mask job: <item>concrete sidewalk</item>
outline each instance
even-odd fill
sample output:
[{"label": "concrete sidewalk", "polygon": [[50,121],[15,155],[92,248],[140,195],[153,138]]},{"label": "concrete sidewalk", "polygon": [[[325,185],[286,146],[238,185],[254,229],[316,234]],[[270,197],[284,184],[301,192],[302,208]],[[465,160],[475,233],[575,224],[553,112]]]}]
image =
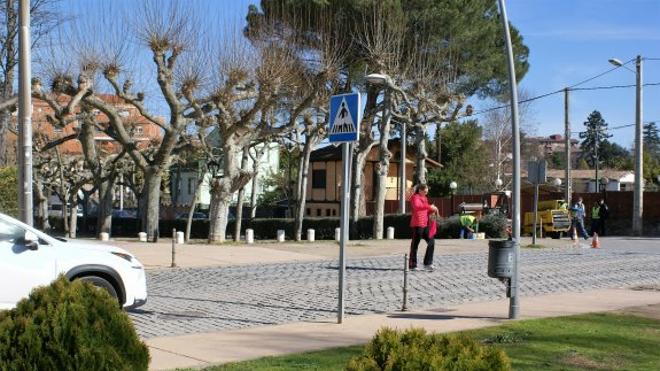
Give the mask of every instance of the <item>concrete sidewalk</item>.
[{"label": "concrete sidewalk", "polygon": [[[178,267],[186,268],[195,267],[241,265],[312,261],[338,259],[338,245],[335,241],[295,242],[289,241],[282,243],[271,241],[263,241],[250,245],[243,243],[229,243],[218,245],[210,245],[199,241],[199,243],[176,245],[176,263]],[[163,239],[157,243],[141,243],[134,240],[118,239],[107,243],[126,249],[137,256],[147,269],[159,269],[171,267],[171,240]],[[360,240],[348,242],[346,254],[348,258],[395,255],[403,255],[409,251],[410,240]],[[488,254],[488,240],[436,239],[435,256],[463,254],[481,252]],[[550,248],[571,247],[571,242],[566,240],[543,239],[538,243]],[[531,244],[531,238],[523,238],[521,242],[522,247]],[[420,255],[426,250],[423,242],[420,246]]]},{"label": "concrete sidewalk", "polygon": [[[508,321],[508,300],[499,300],[494,302],[470,303],[432,310],[401,312],[347,317],[342,325],[337,325],[333,319],[323,321],[295,323],[273,326],[266,326],[223,332],[152,338],[146,341],[151,351],[150,369],[171,369],[179,367],[202,367],[215,364],[343,346],[367,343],[380,327],[387,326],[398,328],[421,327],[434,332],[449,332],[497,325]],[[560,316],[592,312],[619,310],[630,307],[646,306],[660,303],[660,290],[604,289],[578,293],[567,293],[522,298],[521,309],[523,319]]]}]

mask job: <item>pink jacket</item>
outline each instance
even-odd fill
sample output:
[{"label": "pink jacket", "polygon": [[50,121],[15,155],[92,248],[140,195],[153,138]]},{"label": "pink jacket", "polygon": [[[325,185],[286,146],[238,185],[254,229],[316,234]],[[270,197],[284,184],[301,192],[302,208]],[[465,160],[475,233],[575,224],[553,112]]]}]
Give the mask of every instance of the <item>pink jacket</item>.
[{"label": "pink jacket", "polygon": [[412,211],[411,212],[411,216],[410,227],[426,227],[428,224],[429,214],[431,214],[431,206],[428,202],[427,197],[421,194],[417,193],[412,195],[410,202]]}]

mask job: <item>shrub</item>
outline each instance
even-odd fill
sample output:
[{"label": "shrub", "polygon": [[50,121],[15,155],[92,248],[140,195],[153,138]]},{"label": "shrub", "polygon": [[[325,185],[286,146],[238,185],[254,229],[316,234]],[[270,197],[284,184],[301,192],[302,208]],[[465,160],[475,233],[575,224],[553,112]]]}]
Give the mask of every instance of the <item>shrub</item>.
[{"label": "shrub", "polygon": [[363,355],[350,360],[346,367],[348,371],[410,370],[476,370],[491,371],[511,370],[510,360],[502,350],[481,344],[472,338],[462,335],[450,335],[428,334],[422,329],[411,329],[401,332],[387,328],[382,328],[366,347]]},{"label": "shrub", "polygon": [[14,217],[18,217],[19,206],[18,203],[18,193],[17,189],[18,185],[17,174],[17,169],[14,167],[0,167],[0,212],[1,212]]},{"label": "shrub", "polygon": [[506,232],[507,220],[504,216],[497,214],[490,214],[492,215],[487,215],[480,220],[479,225],[479,231],[485,233],[487,238],[506,238]]},{"label": "shrub", "polygon": [[50,285],[33,290],[28,298],[20,301],[17,307],[0,315],[0,369],[7,370],[147,370],[149,359],[148,347],[139,340],[127,315],[107,293],[81,281],[69,282],[65,277],[61,276]]}]

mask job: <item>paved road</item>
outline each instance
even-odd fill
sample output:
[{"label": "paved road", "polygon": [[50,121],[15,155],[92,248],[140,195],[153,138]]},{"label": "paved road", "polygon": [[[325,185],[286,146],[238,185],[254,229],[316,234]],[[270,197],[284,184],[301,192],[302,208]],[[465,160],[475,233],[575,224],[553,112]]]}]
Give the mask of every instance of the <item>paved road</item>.
[{"label": "paved road", "polygon": [[[149,302],[139,310],[130,314],[142,337],[165,336],[215,331],[335,317],[337,285],[337,261],[316,262],[209,268],[193,268],[150,271],[148,276]],[[622,240],[609,239],[607,248],[601,250],[568,248],[535,250],[522,249],[521,295],[531,295],[602,288],[660,284],[660,240]],[[470,301],[502,298],[505,294],[503,285],[494,279],[487,277],[487,253],[438,256],[436,272],[411,272],[409,300],[411,308],[434,308]],[[348,260],[346,313],[350,315],[396,310],[401,307],[403,257],[387,256],[355,259]]]}]

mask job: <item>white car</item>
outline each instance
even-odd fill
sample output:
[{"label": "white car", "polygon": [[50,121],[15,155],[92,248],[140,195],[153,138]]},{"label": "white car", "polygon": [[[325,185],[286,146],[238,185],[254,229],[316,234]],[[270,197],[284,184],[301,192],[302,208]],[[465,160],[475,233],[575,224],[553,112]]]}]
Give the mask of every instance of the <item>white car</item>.
[{"label": "white car", "polygon": [[70,241],[54,238],[0,212],[0,309],[9,309],[14,307],[19,300],[28,296],[33,288],[51,283],[59,274],[63,274],[71,280],[78,279],[87,281],[98,287],[106,290],[112,296],[116,298],[121,306],[127,309],[138,307],[146,303],[147,297],[146,278],[143,265],[132,255],[123,249],[99,244],[89,241]]}]

